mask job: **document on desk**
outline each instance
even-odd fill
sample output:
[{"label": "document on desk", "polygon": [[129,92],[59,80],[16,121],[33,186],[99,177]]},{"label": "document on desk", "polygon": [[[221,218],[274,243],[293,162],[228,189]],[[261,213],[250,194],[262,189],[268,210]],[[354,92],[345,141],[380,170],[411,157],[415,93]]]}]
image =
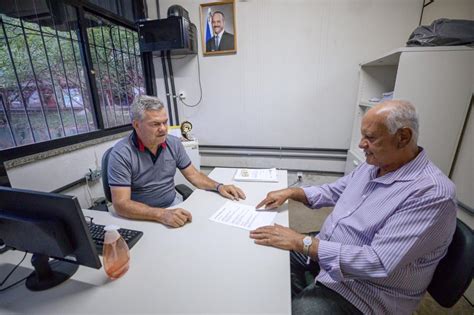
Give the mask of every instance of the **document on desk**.
[{"label": "document on desk", "polygon": [[253,230],[259,227],[273,224],[277,212],[271,211],[256,211],[255,206],[244,205],[237,202],[228,201],[208,219],[212,221],[249,230]]},{"label": "document on desk", "polygon": [[261,182],[278,182],[277,171],[275,167],[271,169],[237,169],[237,170],[234,176],[234,180],[237,181]]}]

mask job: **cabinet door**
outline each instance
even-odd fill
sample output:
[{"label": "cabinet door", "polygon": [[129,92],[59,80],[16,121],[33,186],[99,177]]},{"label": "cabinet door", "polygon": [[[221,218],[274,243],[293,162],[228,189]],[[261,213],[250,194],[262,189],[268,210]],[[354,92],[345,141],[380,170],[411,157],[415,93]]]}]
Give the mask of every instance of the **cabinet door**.
[{"label": "cabinet door", "polygon": [[349,150],[347,155],[347,159],[346,161],[344,175],[346,175],[348,174],[359,165],[365,161],[358,156],[351,150]]},{"label": "cabinet door", "polygon": [[[189,142],[183,142],[183,144],[185,148],[185,150],[189,157],[191,161],[193,166],[199,171],[200,171],[200,163],[201,165],[199,150],[198,142],[196,141],[191,141]],[[175,184],[176,185],[181,184],[185,184],[191,188],[195,187],[188,181],[186,179],[181,173],[177,168],[177,170],[174,178]]]},{"label": "cabinet door", "polygon": [[430,52],[424,51],[422,52],[403,52],[400,58],[394,93],[394,98],[408,100],[416,106],[420,119],[420,126],[419,145],[425,148],[431,160],[447,175],[450,170],[461,129],[467,110],[471,95],[471,89],[473,85],[473,75],[472,66],[474,62],[474,51],[458,51]]}]

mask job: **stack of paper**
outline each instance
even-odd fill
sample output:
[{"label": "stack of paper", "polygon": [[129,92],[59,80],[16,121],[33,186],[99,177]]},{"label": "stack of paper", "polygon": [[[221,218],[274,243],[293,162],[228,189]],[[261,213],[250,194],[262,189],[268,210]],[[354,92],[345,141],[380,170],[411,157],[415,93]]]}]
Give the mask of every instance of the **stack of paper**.
[{"label": "stack of paper", "polygon": [[278,182],[277,173],[276,167],[271,169],[238,169],[235,174],[234,179],[236,181],[246,181],[267,182]]}]

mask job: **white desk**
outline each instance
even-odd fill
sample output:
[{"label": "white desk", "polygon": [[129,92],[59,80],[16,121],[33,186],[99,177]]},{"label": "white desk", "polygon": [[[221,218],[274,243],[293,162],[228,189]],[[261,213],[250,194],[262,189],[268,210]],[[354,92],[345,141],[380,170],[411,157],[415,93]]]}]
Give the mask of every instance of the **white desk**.
[{"label": "white desk", "polygon": [[[120,279],[113,281],[108,280],[103,269],[97,270],[81,266],[73,277],[59,286],[43,292],[31,292],[25,288],[24,283],[0,294],[0,313],[45,313],[52,314],[81,313],[85,314],[100,313],[186,313],[219,314],[229,313],[244,314],[291,314],[289,252],[273,248],[255,245],[249,237],[249,231],[213,222],[207,219],[227,201],[215,193],[198,190],[181,206],[193,212],[193,222],[178,229],[170,229],[156,223],[126,220],[112,216],[108,213],[88,210],[83,212],[94,217],[94,222],[103,224],[116,223],[124,227],[143,231],[144,235],[131,251],[131,263],[129,271]],[[244,189],[248,199],[242,203],[255,205],[271,190],[287,187],[287,171],[278,171],[279,183],[254,183],[244,182],[234,183]],[[21,252],[10,251],[0,256],[0,280],[22,256]],[[230,183],[235,169],[216,169],[209,175],[219,182]],[[31,272],[28,257],[12,278],[17,279]],[[288,214],[286,204],[276,218],[276,222],[288,226]]]}]

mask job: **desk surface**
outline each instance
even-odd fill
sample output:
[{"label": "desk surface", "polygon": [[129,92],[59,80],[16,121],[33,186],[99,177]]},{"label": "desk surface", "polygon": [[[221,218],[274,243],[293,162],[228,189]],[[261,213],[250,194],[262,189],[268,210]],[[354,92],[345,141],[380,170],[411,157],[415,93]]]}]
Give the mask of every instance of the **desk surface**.
[{"label": "desk surface", "polygon": [[[93,216],[95,223],[104,224],[115,223],[123,227],[145,231],[144,235],[131,251],[130,269],[121,279],[109,281],[103,269],[97,270],[81,266],[78,271],[71,279],[52,289],[41,292],[31,292],[22,284],[0,294],[0,313],[136,313],[194,313],[219,314],[228,313],[251,314],[259,313],[276,314],[291,314],[289,253],[273,248],[255,245],[249,237],[249,231],[213,222],[208,218],[227,201],[215,193],[197,190],[181,206],[193,213],[193,222],[178,229],[170,229],[156,223],[121,219],[104,212],[85,210],[85,214]],[[255,206],[270,191],[287,187],[287,171],[278,171],[279,183],[259,183],[243,182],[235,183],[245,191],[247,198],[243,203]],[[2,279],[22,256],[21,252],[10,251],[0,256],[0,274]],[[231,183],[235,169],[215,169],[209,176],[220,182]],[[12,281],[30,273],[31,268],[28,257],[12,277]],[[288,225],[287,205],[283,205],[275,221],[280,224]]]}]

